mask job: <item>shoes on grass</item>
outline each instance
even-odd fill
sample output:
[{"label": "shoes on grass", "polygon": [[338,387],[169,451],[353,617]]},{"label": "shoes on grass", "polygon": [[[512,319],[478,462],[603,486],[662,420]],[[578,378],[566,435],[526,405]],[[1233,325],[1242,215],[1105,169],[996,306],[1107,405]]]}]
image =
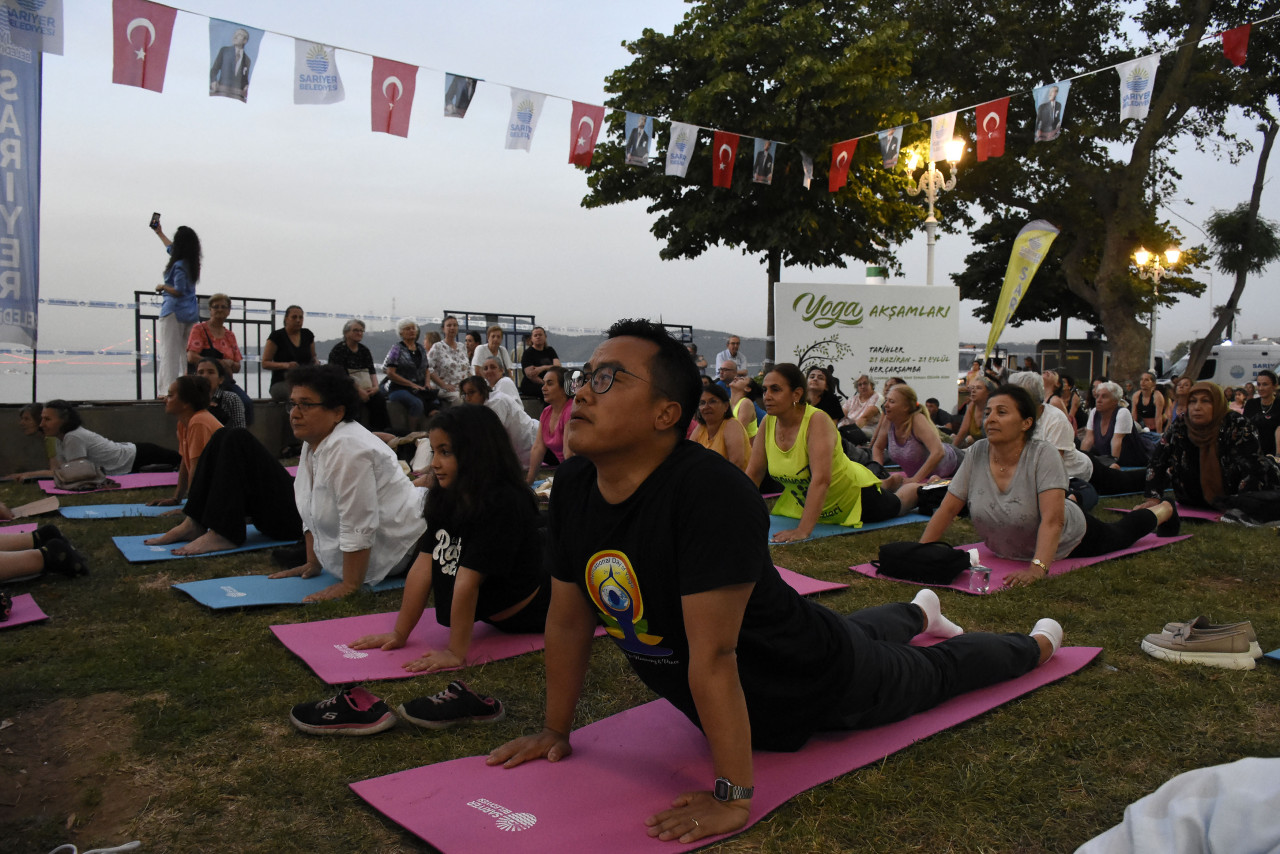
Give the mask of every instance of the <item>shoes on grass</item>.
[{"label": "shoes on grass", "polygon": [[68,542],[62,538],[48,539],[39,549],[44,559],[43,572],[55,572],[71,578],[88,574],[89,570],[87,560]]},{"label": "shoes on grass", "polygon": [[55,539],[63,539],[63,535],[57,526],[50,524],[45,524],[38,527],[32,534],[34,548],[39,549],[48,542]]},{"label": "shoes on grass", "polygon": [[453,680],[445,690],[431,696],[412,700],[398,707],[397,711],[409,723],[431,729],[444,729],[460,723],[475,722],[497,722],[505,717],[505,710],[500,700],[475,694],[462,682]]},{"label": "shoes on grass", "polygon": [[[1214,627],[1204,622],[1209,628],[1205,630],[1196,628],[1194,624],[1204,618],[1185,624],[1170,624],[1173,630],[1155,634],[1148,634],[1141,643],[1142,650],[1153,657],[1177,663],[1200,664],[1235,670],[1250,670],[1256,667],[1255,657],[1251,649],[1250,628],[1246,629],[1247,624]],[[1252,645],[1257,647],[1255,638]]]},{"label": "shoes on grass", "polygon": [[303,732],[315,735],[335,735],[356,736],[371,735],[387,730],[395,725],[396,717],[386,703],[362,687],[355,687],[343,691],[335,696],[319,701],[295,705],[291,711],[290,720],[296,728]]},{"label": "shoes on grass", "polygon": [[1255,659],[1261,658],[1263,654],[1255,632],[1250,621],[1222,624],[1212,624],[1207,616],[1200,616],[1187,623],[1170,622],[1164,627],[1163,634],[1172,635],[1182,629],[1188,628],[1201,635],[1229,633],[1239,631],[1243,631],[1248,639],[1250,652]]}]

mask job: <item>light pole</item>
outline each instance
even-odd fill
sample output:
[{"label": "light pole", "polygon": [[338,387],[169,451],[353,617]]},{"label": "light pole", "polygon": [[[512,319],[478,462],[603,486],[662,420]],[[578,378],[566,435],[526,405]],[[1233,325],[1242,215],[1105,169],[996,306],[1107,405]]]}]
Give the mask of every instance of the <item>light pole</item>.
[{"label": "light pole", "polygon": [[[1150,324],[1149,368],[1152,373],[1156,373],[1155,355],[1159,289],[1160,282],[1169,270],[1161,265],[1159,256],[1140,247],[1134,254],[1133,258],[1138,270],[1138,274],[1141,279],[1151,281],[1153,285],[1154,297],[1151,311]],[[1176,265],[1180,257],[1180,250],[1174,246],[1164,252],[1169,267]]]},{"label": "light pole", "polygon": [[[964,141],[954,137],[946,146],[946,157],[951,166],[950,177],[944,181],[942,173],[937,169],[934,161],[929,161],[927,168],[920,176],[917,186],[908,185],[907,189],[908,195],[915,196],[924,193],[928,204],[928,216],[925,222],[925,227],[927,238],[927,271],[926,284],[931,286],[934,282],[934,251],[938,223],[935,217],[935,204],[940,193],[954,189],[958,170],[958,162],[964,150]],[[918,151],[912,151],[907,166],[909,178],[919,166],[921,158]]]}]

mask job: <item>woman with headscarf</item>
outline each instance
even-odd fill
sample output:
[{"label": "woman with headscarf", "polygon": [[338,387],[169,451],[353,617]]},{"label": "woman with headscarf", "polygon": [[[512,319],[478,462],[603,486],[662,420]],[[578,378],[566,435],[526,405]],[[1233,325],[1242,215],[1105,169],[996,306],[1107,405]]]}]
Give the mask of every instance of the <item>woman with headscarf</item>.
[{"label": "woman with headscarf", "polygon": [[1247,419],[1229,409],[1221,388],[1212,382],[1203,381],[1192,385],[1185,414],[1172,424],[1156,447],[1146,471],[1146,500],[1140,507],[1149,507],[1160,501],[1164,490],[1171,488],[1178,502],[1191,506],[1213,508],[1226,497],[1280,487],[1280,469],[1275,462],[1261,453],[1257,431]]}]

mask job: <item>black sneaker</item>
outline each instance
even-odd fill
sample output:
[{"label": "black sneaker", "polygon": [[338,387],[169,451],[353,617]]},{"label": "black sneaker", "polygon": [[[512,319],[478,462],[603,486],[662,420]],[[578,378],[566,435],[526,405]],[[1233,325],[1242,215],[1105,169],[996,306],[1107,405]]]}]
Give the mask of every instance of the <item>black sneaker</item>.
[{"label": "black sneaker", "polygon": [[295,705],[291,711],[290,720],[296,728],[305,733],[320,735],[328,734],[354,736],[371,735],[387,730],[395,725],[396,718],[385,702],[360,686],[342,691],[337,695],[321,701]]},{"label": "black sneaker", "polygon": [[82,575],[87,575],[89,571],[87,562],[81,554],[64,539],[52,539],[45,542],[39,549],[44,558],[44,572],[57,572],[72,578]]},{"label": "black sneaker", "polygon": [[505,709],[500,701],[491,697],[483,697],[473,692],[461,681],[452,681],[445,690],[432,696],[412,700],[398,707],[397,711],[409,723],[429,729],[445,729],[460,723],[473,722],[494,722],[504,719]]},{"label": "black sneaker", "polygon": [[33,540],[33,547],[38,549],[51,540],[64,538],[58,527],[51,524],[40,525],[32,534]]}]

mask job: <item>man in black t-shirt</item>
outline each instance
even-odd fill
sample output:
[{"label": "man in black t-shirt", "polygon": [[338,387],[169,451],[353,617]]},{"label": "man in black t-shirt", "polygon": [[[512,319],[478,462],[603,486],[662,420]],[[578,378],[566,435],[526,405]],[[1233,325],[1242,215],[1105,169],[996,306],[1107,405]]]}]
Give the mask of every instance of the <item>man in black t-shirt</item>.
[{"label": "man in black t-shirt", "polygon": [[[1037,624],[1037,636],[965,634],[941,615],[936,594],[923,590],[914,603],[893,603],[844,617],[805,599],[781,580],[768,551],[768,514],[758,492],[744,474],[722,457],[683,439],[701,389],[690,355],[656,323],[636,320],[616,323],[579,376],[568,434],[576,453],[557,472],[548,525],[553,593],[546,624],[547,711],[544,730],[497,748],[487,762],[512,767],[537,757],[557,761],[571,754],[569,735],[598,617],[641,680],[687,715],[706,735],[715,772],[715,789],[683,793],[669,809],[647,818],[649,836],[685,842],[736,830],[747,822],[754,786],[751,749],[797,750],[814,732],[874,726],[905,717],[965,691],[1023,674],[1051,655],[1061,638],[1061,628]],[[954,638],[932,648],[909,647],[906,643],[921,630]]]}]

